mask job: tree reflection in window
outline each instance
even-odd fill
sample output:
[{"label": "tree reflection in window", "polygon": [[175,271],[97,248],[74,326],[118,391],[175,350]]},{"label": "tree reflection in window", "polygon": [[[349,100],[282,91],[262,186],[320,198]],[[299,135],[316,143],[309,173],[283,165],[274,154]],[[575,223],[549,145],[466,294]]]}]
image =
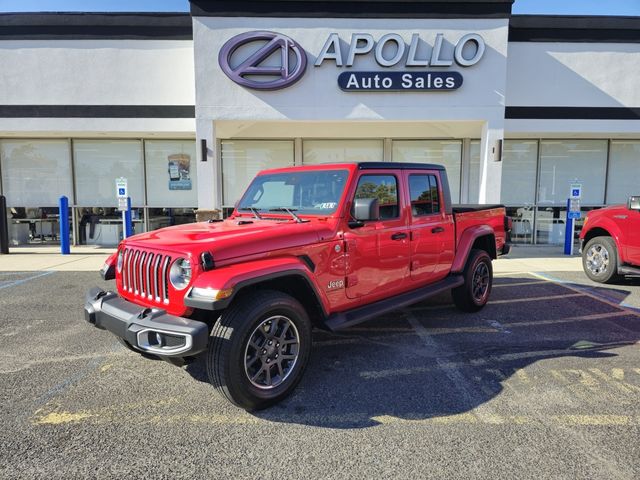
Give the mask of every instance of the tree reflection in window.
[{"label": "tree reflection in window", "polygon": [[376,198],[380,207],[380,218],[383,219],[395,218],[399,216],[398,199],[397,182],[395,177],[391,175],[363,175],[359,180],[355,196],[356,199]]}]

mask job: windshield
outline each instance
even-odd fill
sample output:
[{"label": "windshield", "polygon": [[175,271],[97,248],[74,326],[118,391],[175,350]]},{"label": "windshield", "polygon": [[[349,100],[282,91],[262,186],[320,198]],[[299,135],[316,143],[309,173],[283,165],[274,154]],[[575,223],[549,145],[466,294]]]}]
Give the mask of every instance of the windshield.
[{"label": "windshield", "polygon": [[238,205],[238,210],[252,210],[260,212],[292,210],[299,214],[325,215],[334,213],[337,208],[348,177],[348,170],[309,170],[260,175],[253,180]]}]

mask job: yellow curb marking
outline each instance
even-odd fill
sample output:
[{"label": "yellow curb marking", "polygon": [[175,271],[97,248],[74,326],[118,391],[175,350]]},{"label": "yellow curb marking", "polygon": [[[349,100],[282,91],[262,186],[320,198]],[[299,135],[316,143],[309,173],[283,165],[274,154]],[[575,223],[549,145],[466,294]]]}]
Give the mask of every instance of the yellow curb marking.
[{"label": "yellow curb marking", "polygon": [[37,425],[41,425],[45,424],[56,425],[73,422],[78,422],[95,415],[91,414],[82,412],[75,413],[65,412],[53,412],[41,417],[36,419],[32,422]]},{"label": "yellow curb marking", "polygon": [[[171,423],[182,424],[187,423],[205,425],[264,425],[275,422],[300,423],[340,424],[366,422],[373,422],[383,425],[403,424],[442,425],[470,424],[489,425],[534,425],[541,424],[543,419],[538,416],[526,415],[502,415],[494,413],[479,414],[474,411],[424,418],[424,414],[417,413],[409,414],[402,418],[391,415],[380,415],[368,417],[367,413],[342,415],[296,414],[267,418],[256,417],[249,414],[229,415],[218,414],[174,415],[156,415],[137,417],[133,423],[152,424],[164,424]],[[548,417],[552,423],[568,426],[621,426],[640,425],[640,417],[629,415],[597,414],[571,414],[567,415],[549,415]],[[126,415],[102,415],[98,412],[63,412],[51,412],[45,416],[32,419],[33,425],[57,425],[90,421],[111,421],[130,422],[131,418]]]}]

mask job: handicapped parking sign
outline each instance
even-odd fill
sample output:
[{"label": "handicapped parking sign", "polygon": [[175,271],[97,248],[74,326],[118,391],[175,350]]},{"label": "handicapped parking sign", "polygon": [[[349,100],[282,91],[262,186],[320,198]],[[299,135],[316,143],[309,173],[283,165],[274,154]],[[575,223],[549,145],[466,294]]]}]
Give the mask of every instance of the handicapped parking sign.
[{"label": "handicapped parking sign", "polygon": [[581,198],[582,184],[576,183],[572,183],[570,187],[570,198],[573,199],[579,199]]},{"label": "handicapped parking sign", "polygon": [[116,186],[116,190],[117,198],[121,199],[123,198],[127,198],[128,196],[127,179],[122,177],[115,179]]}]

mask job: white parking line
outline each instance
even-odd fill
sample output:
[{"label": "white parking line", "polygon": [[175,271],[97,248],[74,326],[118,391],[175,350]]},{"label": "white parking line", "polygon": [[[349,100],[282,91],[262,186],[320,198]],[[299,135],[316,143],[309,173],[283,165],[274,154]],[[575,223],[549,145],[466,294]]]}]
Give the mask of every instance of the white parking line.
[{"label": "white parking line", "polygon": [[37,275],[33,275],[29,277],[14,281],[8,283],[3,285],[0,285],[0,290],[20,285],[28,282],[35,279],[49,275],[55,273],[54,271],[46,271],[38,274]]},{"label": "white parking line", "polygon": [[[484,401],[484,397],[472,383],[464,375],[458,367],[449,365],[451,363],[443,359],[444,353],[441,346],[437,343],[429,332],[409,310],[405,312],[408,322],[413,328],[415,332],[420,338],[428,351],[434,355],[436,365],[441,368],[445,375],[451,382],[454,387],[461,395],[468,407],[481,421],[485,421],[497,415],[490,406]],[[444,368],[445,364],[449,368]]]},{"label": "white parking line", "polygon": [[490,300],[488,304],[505,304],[525,302],[539,301],[552,300],[558,300],[567,298],[584,296],[584,293],[575,293],[571,294],[551,295],[544,296],[519,298],[500,300]]},{"label": "white parking line", "polygon": [[633,307],[620,303],[598,294],[594,294],[589,288],[579,286],[572,282],[565,281],[542,273],[530,272],[530,274],[536,277],[563,287],[569,290],[576,292],[581,295],[587,296],[591,298],[611,306],[619,310],[625,311],[634,316],[640,317],[640,311]]},{"label": "white parking line", "polygon": [[526,286],[533,285],[544,285],[548,283],[548,282],[536,280],[534,281],[517,282],[509,283],[497,283],[499,284],[494,283],[491,288],[502,287]]}]

